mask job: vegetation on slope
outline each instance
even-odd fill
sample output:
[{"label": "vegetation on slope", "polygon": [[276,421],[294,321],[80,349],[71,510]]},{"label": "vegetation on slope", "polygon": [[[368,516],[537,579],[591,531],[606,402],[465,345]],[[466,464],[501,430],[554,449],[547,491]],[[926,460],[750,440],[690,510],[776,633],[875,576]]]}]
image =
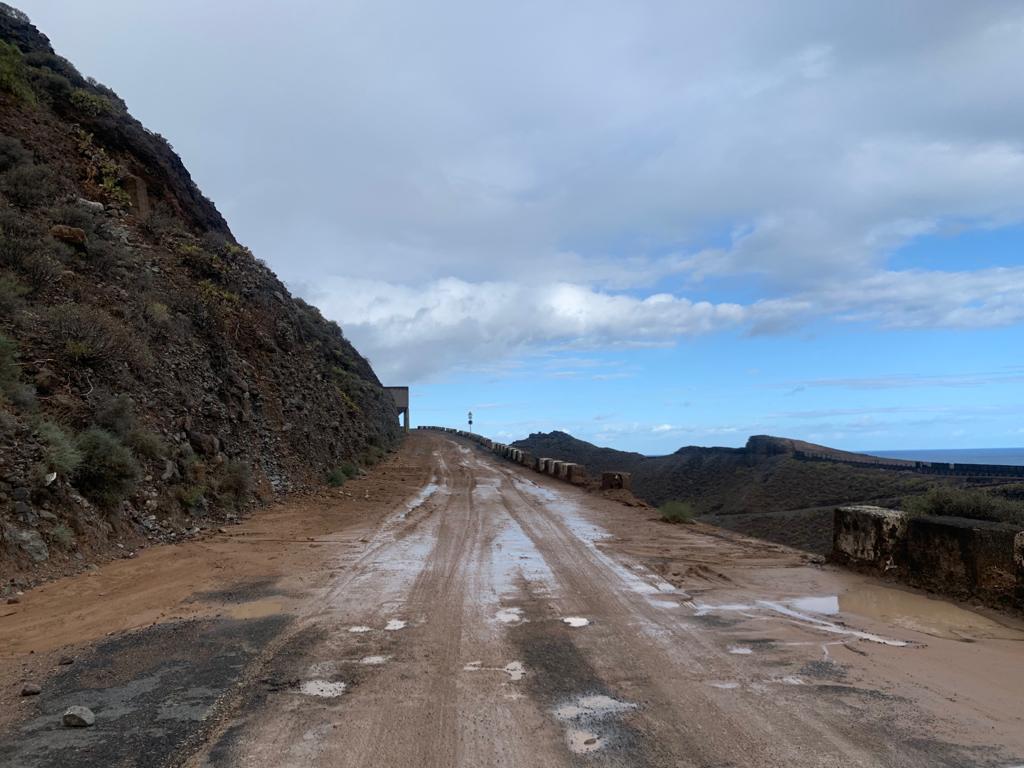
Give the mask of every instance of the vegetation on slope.
[{"label": "vegetation on slope", "polygon": [[322,483],[334,466],[377,461],[400,438],[393,404],[367,363],[345,339],[339,327],[287,291],[267,267],[236,241],[214,205],[202,195],[167,142],[135,121],[115,92],[79,74],[19,12],[0,2],[0,575],[109,549],[116,543],[180,536],[208,517],[231,515],[257,497]]}]

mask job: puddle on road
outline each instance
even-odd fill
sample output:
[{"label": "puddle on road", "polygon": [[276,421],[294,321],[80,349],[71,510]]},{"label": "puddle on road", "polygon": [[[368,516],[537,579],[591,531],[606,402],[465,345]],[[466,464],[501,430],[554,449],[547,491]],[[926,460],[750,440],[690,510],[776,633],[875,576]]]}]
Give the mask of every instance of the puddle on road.
[{"label": "puddle on road", "polygon": [[523,610],[514,606],[509,608],[504,608],[496,613],[495,618],[500,622],[508,624],[518,624],[527,620],[522,617]]},{"label": "puddle on road", "polygon": [[727,649],[729,653],[735,655],[748,655],[752,654],[752,649],[748,647],[742,646],[731,646]]},{"label": "puddle on road", "polygon": [[712,681],[707,683],[710,686],[718,689],[729,690],[737,689],[739,687],[739,683],[731,681]]},{"label": "puddle on road", "polygon": [[304,694],[311,696],[323,698],[335,698],[341,696],[347,687],[345,682],[335,682],[324,680],[309,680],[303,682],[300,687],[300,691]]},{"label": "puddle on road", "polygon": [[513,661],[506,665],[503,669],[504,672],[509,675],[512,682],[517,682],[525,676],[526,672],[522,663],[518,661]]},{"label": "puddle on road", "polygon": [[358,626],[353,626],[348,629],[348,632],[353,633],[364,633],[372,631],[372,627],[367,626],[363,625],[356,625]]},{"label": "puddle on road", "polygon": [[957,640],[970,639],[995,639],[1024,640],[1024,632],[1001,624],[995,620],[961,607],[953,603],[920,594],[873,584],[865,584],[838,596],[838,607],[841,612],[865,616],[911,630],[937,637]]},{"label": "puddle on road", "polygon": [[362,658],[359,663],[363,665],[369,665],[373,666],[385,664],[389,659],[389,656],[379,655],[371,655]]},{"label": "puddle on road", "polygon": [[579,628],[587,626],[590,624],[590,620],[583,617],[562,617],[562,622],[573,628]]},{"label": "puddle on road", "polygon": [[567,729],[566,735],[569,748],[574,754],[587,754],[601,749],[603,745],[601,737],[597,734],[586,730],[574,728]]},{"label": "puddle on road", "polygon": [[[898,627],[936,637],[955,640],[990,639],[1024,640],[1024,632],[1004,625],[993,619],[938,598],[877,584],[865,583],[839,595],[810,596],[780,601],[758,601],[758,604],[776,608],[780,604],[795,612],[828,616],[851,614],[880,621]],[[716,610],[726,610],[727,606],[718,606]],[[739,608],[749,608],[749,606],[729,606]]]},{"label": "puddle on road", "polygon": [[512,682],[519,682],[526,674],[526,669],[522,662],[518,661],[512,661],[501,668],[483,667],[481,661],[472,661],[465,664],[462,670],[466,672],[477,672],[481,671],[500,672],[507,674]]},{"label": "puddle on road", "polygon": [[385,631],[397,631],[403,629],[407,626],[407,622],[404,620],[394,619],[389,620],[384,628]]},{"label": "puddle on road", "polygon": [[400,516],[404,518],[427,501],[434,493],[438,491],[440,486],[437,483],[435,478],[432,478],[430,482],[421,489],[414,498],[407,502],[403,511]]},{"label": "puddle on road", "polygon": [[568,747],[574,754],[587,754],[603,748],[608,740],[598,732],[601,724],[623,713],[637,708],[636,704],[620,701],[605,695],[585,695],[551,710],[556,718],[566,724],[565,736]]}]

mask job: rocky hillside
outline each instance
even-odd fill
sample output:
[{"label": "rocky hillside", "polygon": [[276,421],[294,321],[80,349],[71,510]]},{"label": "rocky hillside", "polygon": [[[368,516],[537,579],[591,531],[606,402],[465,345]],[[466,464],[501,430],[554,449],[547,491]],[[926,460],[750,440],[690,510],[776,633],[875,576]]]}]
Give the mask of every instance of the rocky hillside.
[{"label": "rocky hillside", "polygon": [[668,500],[684,500],[692,503],[698,514],[734,514],[776,512],[872,500],[877,501],[920,492],[940,481],[910,472],[851,466],[843,463],[802,461],[793,457],[796,449],[843,458],[856,456],[803,442],[765,436],[753,436],[743,448],[731,448],[687,446],[669,455],[651,457],[599,447],[558,431],[533,434],[514,445],[538,456],[548,456],[583,463],[592,471],[627,471],[632,473],[634,493],[657,506]]},{"label": "rocky hillside", "polygon": [[216,519],[234,515],[254,499],[322,484],[327,474],[374,462],[400,438],[394,406],[366,360],[346,341],[340,328],[289,292],[264,264],[237,242],[216,207],[203,196],[166,140],[137,122],[112,90],[80,74],[20,12],[0,3],[0,577],[57,573],[105,552],[127,552],[147,541],[187,536]]}]

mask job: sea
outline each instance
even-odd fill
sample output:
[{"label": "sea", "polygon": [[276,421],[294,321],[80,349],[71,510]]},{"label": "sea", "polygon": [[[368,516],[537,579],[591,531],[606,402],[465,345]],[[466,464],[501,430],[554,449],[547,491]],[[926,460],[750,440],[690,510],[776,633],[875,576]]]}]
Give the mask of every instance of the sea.
[{"label": "sea", "polygon": [[1024,448],[978,448],[976,449],[935,449],[880,451],[865,451],[871,455],[888,458],[933,462],[1024,466]]}]

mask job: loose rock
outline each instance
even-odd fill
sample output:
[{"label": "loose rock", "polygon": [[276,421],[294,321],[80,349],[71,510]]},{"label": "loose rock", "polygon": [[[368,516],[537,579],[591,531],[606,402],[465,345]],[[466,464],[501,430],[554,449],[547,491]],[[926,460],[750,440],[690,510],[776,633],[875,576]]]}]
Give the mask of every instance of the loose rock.
[{"label": "loose rock", "polygon": [[25,697],[39,695],[41,692],[41,688],[38,684],[32,683],[25,683],[21,690],[21,696]]},{"label": "loose rock", "polygon": [[75,705],[68,708],[64,713],[62,717],[63,724],[67,727],[87,727],[92,726],[95,722],[95,714],[87,707]]}]

